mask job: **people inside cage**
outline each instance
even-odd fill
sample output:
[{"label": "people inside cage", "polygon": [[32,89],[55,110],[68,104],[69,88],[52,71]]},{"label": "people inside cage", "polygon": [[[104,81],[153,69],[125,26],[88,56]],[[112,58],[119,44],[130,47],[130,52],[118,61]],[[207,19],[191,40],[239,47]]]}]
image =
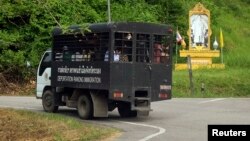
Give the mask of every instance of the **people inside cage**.
[{"label": "people inside cage", "polygon": [[159,43],[155,43],[153,49],[154,47],[153,51],[154,49],[153,56],[153,62],[156,63],[166,63],[169,59],[169,46],[165,46]]}]

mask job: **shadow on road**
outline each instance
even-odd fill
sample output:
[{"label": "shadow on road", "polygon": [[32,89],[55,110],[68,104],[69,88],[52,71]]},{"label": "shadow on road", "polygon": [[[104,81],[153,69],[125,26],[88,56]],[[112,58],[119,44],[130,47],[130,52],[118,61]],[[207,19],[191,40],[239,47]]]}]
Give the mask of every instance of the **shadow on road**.
[{"label": "shadow on road", "polygon": [[[106,122],[114,120],[119,121],[136,122],[147,122],[145,121],[150,120],[150,116],[148,117],[141,116],[129,118],[125,118],[121,117],[120,116],[117,111],[118,110],[114,110],[114,111],[108,113],[108,117],[95,117],[88,121],[106,121]],[[79,118],[77,119],[81,120],[79,117],[76,109],[62,108],[64,109],[59,109],[57,113],[55,114],[58,114],[74,118]]]}]

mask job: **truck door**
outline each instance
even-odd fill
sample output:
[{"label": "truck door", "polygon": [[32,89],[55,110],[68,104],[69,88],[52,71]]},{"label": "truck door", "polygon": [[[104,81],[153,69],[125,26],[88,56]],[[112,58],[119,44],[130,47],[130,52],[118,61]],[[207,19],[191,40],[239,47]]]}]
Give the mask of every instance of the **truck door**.
[{"label": "truck door", "polygon": [[136,37],[135,57],[134,72],[134,78],[135,93],[135,97],[151,97],[149,96],[151,89],[151,85],[150,87],[151,81],[151,72],[150,53],[150,43],[151,37],[150,39],[150,34],[137,34]]},{"label": "truck door", "polygon": [[170,99],[171,97],[172,72],[171,50],[171,42],[172,40],[170,35],[153,35],[153,39],[152,54],[152,62],[151,85],[152,91],[151,99],[152,101],[156,101]]},{"label": "truck door", "polygon": [[135,97],[151,98],[151,101],[155,101],[167,99],[171,98],[171,93],[172,71],[171,62],[170,40],[171,42],[170,36],[162,35],[157,35],[141,34],[137,34],[135,52],[136,52],[135,56],[136,58],[134,66],[134,73],[135,77],[134,81],[135,93]]},{"label": "truck door", "polygon": [[52,53],[50,51],[46,51],[48,52],[45,52],[40,62],[37,72],[37,81],[36,96],[39,98],[43,97],[42,96],[43,91],[45,87],[46,86],[50,86],[51,84],[50,75],[51,77],[51,65]]}]

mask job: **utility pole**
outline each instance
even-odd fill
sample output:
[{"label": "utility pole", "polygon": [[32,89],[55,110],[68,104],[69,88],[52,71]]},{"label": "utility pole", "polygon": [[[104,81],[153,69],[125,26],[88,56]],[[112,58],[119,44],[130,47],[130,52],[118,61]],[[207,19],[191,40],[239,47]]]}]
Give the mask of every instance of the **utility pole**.
[{"label": "utility pole", "polygon": [[108,23],[112,22],[111,21],[111,17],[110,6],[110,0],[107,0],[108,12],[107,10],[108,14]]},{"label": "utility pole", "polygon": [[193,81],[192,68],[191,58],[189,54],[187,57],[187,62],[189,73],[190,85],[191,95],[194,95],[194,86]]}]

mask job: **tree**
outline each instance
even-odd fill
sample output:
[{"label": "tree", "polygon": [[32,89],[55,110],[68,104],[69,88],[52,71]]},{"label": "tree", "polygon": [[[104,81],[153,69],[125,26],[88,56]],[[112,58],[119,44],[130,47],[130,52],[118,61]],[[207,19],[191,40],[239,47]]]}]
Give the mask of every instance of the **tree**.
[{"label": "tree", "polygon": [[2,73],[6,76],[13,81],[19,80],[21,81],[25,79],[27,74],[26,73],[25,61],[30,60],[32,64],[32,67],[36,68],[40,59],[41,55],[46,49],[51,47],[51,32],[52,28],[56,26],[60,26],[63,28],[73,24],[80,24],[90,22],[98,22],[103,21],[102,15],[97,13],[90,5],[85,2],[81,0],[76,1],[68,0],[61,1],[59,0],[30,0],[32,1],[22,0],[13,1],[7,0],[1,0],[0,23],[0,28],[1,26],[0,35],[0,73]]}]

